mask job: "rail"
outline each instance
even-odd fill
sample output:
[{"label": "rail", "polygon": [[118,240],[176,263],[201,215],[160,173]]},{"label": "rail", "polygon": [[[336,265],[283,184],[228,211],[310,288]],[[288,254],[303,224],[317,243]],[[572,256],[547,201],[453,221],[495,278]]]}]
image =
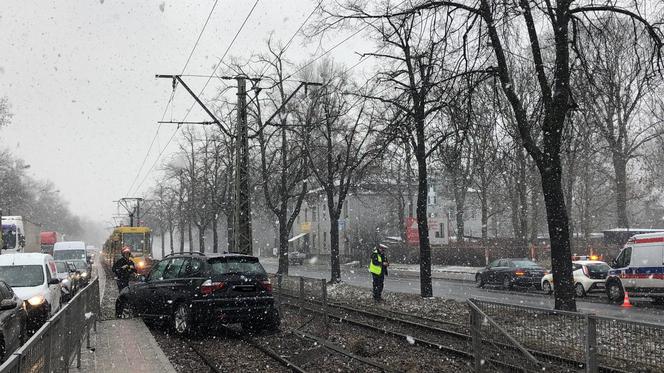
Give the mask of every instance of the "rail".
[{"label": "rail", "polygon": [[90,329],[96,329],[97,316],[100,311],[100,304],[99,281],[97,277],[81,290],[63,307],[54,315],[24,344],[16,351],[10,355],[0,367],[0,373],[7,373],[68,372],[72,364],[76,359],[76,366],[80,368],[81,352],[83,343],[87,338],[87,347],[90,348]]}]

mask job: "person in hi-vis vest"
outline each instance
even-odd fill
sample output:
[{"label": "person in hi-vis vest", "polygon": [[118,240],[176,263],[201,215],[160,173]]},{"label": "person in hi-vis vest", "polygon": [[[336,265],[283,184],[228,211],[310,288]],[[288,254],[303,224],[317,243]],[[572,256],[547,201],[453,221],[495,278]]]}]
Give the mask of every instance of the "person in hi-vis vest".
[{"label": "person in hi-vis vest", "polygon": [[372,275],[373,285],[373,295],[374,301],[382,301],[381,296],[383,289],[385,276],[387,276],[387,268],[389,264],[386,258],[384,251],[387,247],[385,245],[379,244],[374,248],[369,265],[369,270]]}]

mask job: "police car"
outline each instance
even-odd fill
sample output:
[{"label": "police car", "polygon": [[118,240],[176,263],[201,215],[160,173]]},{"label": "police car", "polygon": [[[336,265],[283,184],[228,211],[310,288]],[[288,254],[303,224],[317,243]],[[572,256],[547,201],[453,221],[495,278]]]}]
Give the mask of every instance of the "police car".
[{"label": "police car", "polygon": [[623,301],[625,290],[630,296],[645,297],[650,297],[655,304],[664,304],[664,232],[634,235],[626,244],[612,264],[606,280],[606,291],[609,302],[618,303]]}]

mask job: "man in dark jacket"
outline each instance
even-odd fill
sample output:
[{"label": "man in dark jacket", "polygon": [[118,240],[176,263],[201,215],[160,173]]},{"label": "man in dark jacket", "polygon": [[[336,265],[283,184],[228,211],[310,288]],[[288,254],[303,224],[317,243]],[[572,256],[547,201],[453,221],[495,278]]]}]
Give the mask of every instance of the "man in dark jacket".
[{"label": "man in dark jacket", "polygon": [[385,245],[379,244],[373,250],[369,266],[369,270],[372,275],[373,285],[373,295],[374,301],[378,302],[382,300],[381,298],[384,285],[384,279],[387,274],[387,268],[389,264],[384,253]]},{"label": "man in dark jacket", "polygon": [[119,293],[123,289],[129,285],[129,281],[131,277],[132,273],[136,273],[134,262],[130,259],[131,251],[129,247],[125,246],[122,250],[122,256],[113,264],[112,270],[116,277],[116,280]]}]

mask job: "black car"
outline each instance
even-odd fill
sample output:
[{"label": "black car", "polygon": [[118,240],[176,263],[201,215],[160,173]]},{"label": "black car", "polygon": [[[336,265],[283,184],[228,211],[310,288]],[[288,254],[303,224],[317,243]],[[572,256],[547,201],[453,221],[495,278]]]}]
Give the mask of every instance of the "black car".
[{"label": "black car", "polygon": [[27,315],[21,299],[17,297],[9,285],[3,281],[0,281],[0,361],[3,361],[22,345],[27,338]]},{"label": "black car", "polygon": [[280,317],[274,303],[271,284],[264,269],[256,257],[236,254],[227,254],[212,256],[196,253],[169,255],[154,265],[146,278],[123,289],[116,301],[116,317],[140,316],[149,319],[168,319],[175,331],[180,334],[190,333],[198,326],[212,327],[216,324],[242,323],[243,328],[276,330],[280,323]]},{"label": "black car", "polygon": [[508,289],[514,286],[533,286],[537,288],[541,287],[541,279],[546,273],[545,269],[531,260],[525,259],[508,258],[495,260],[486,267],[477,273],[475,279],[477,287],[482,287],[487,284],[492,285],[502,285],[503,288]]}]

